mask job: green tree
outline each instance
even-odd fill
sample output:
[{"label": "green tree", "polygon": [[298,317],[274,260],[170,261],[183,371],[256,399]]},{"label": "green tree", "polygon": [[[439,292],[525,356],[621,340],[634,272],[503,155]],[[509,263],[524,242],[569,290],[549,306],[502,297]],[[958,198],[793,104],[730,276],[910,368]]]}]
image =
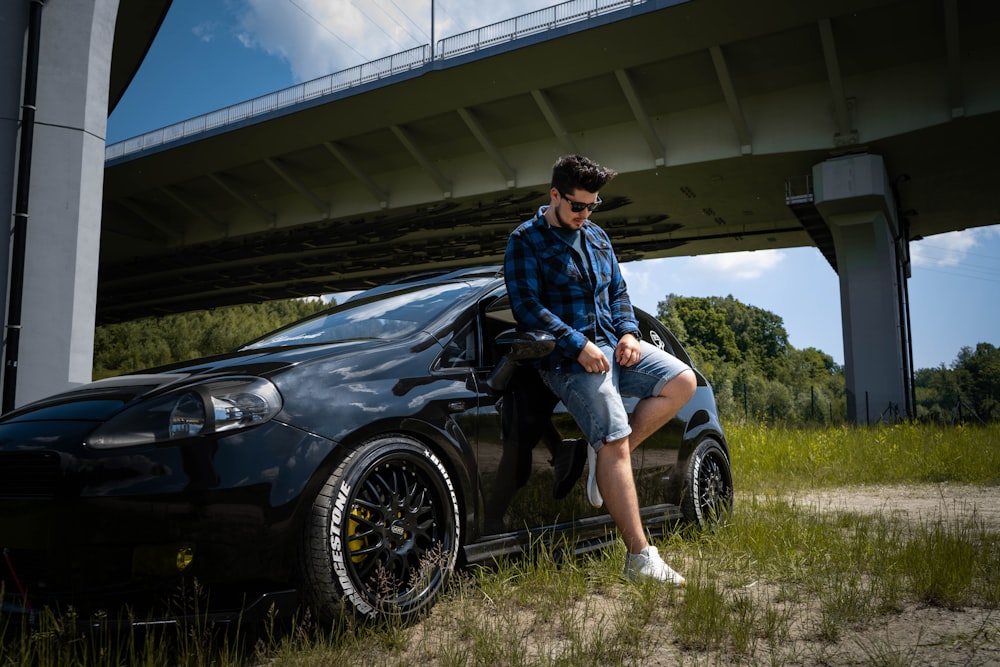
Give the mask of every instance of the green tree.
[{"label": "green tree", "polygon": [[727,325],[725,313],[715,307],[712,299],[695,297],[682,297],[672,294],[658,304],[658,317],[665,322],[681,322],[680,332],[673,331],[706,375],[713,375],[715,369],[724,364],[738,364],[742,357],[733,332]]},{"label": "green tree", "polygon": [[330,306],[318,299],[291,299],[244,305],[148,318],[101,326],[95,330],[94,364],[93,377],[98,379],[185,360],[215,355],[228,352],[283,325],[308,316]]},{"label": "green tree", "polygon": [[970,419],[987,422],[1000,420],[1000,349],[989,343],[981,342],[975,348],[963,347],[949,369],[943,363],[940,367],[919,369],[914,372],[914,390],[916,401],[916,415],[918,419],[948,423]]},{"label": "green tree", "polygon": [[914,374],[914,383],[917,417],[921,419],[948,423],[954,420],[958,407],[960,396],[957,374],[943,364],[937,368],[919,369]]},{"label": "green tree", "polygon": [[830,356],[815,348],[797,350],[790,344],[782,319],[772,312],[742,303],[732,297],[684,297],[671,294],[658,304],[658,316],[686,348],[698,368],[712,382],[720,412],[727,418],[779,419],[791,421],[842,421],[846,415],[844,371]]},{"label": "green tree", "polygon": [[989,343],[981,342],[976,345],[975,349],[964,347],[959,352],[955,365],[960,394],[980,420],[989,421],[1000,419],[1000,349]]},{"label": "green tree", "polygon": [[730,295],[724,298],[716,297],[711,298],[714,308],[724,313],[727,325],[733,332],[738,348],[745,359],[752,360],[759,365],[769,377],[775,377],[784,356],[789,349],[788,334],[784,327],[782,318],[772,312],[753,306],[744,304]]}]

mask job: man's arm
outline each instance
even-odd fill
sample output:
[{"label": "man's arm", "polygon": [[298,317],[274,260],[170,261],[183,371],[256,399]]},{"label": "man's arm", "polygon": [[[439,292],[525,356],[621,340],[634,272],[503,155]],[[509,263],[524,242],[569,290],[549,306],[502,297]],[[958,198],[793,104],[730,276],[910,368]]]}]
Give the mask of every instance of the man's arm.
[{"label": "man's arm", "polygon": [[614,260],[612,268],[612,281],[609,287],[610,305],[614,329],[618,337],[615,353],[615,359],[622,365],[628,367],[638,363],[641,358],[640,333],[637,320],[627,291],[627,287],[618,262]]},{"label": "man's arm", "polygon": [[611,282],[609,286],[609,301],[614,331],[620,339],[626,334],[633,334],[638,340],[639,336],[639,328],[627,289],[627,286],[617,261],[613,261],[611,276]]}]

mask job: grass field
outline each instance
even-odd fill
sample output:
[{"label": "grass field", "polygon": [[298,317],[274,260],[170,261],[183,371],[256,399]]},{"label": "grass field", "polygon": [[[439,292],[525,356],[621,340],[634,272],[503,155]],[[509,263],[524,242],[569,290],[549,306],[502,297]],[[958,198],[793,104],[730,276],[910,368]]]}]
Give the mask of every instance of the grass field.
[{"label": "grass field", "polygon": [[0,654],[0,667],[7,665],[454,665],[633,665],[932,664],[956,657],[973,665],[1000,659],[1000,530],[975,512],[954,516],[910,518],[879,512],[823,511],[795,499],[802,494],[862,485],[931,487],[947,483],[949,489],[1000,487],[1000,426],[949,428],[904,424],[866,428],[850,427],[804,430],[748,425],[728,428],[737,497],[731,520],[706,531],[681,530],[658,545],[689,582],[684,590],[624,582],[620,573],[625,550],[620,544],[584,558],[561,562],[547,552],[461,573],[428,617],[409,627],[388,620],[379,626],[319,628],[306,617],[286,627],[226,636],[202,627],[176,633],[129,634],[113,642],[109,636],[74,634],[66,620],[49,617],[36,629],[8,628]]}]

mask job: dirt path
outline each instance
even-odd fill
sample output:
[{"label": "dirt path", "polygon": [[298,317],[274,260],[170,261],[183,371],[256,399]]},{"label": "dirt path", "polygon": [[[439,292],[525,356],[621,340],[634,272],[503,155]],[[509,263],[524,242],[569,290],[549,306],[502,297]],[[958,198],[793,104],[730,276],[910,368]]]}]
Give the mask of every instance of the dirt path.
[{"label": "dirt path", "polygon": [[[672,638],[670,622],[646,627],[650,641],[642,645],[646,652],[639,661],[624,660],[605,664],[640,664],[644,667],[674,667],[681,665],[724,667],[770,665],[813,667],[879,666],[883,667],[936,666],[1000,666],[1000,610],[980,607],[948,608],[915,602],[903,603],[901,608],[863,623],[838,623],[839,634],[833,639],[819,627],[823,614],[820,598],[809,594],[788,596],[779,584],[765,582],[742,587],[740,594],[780,616],[788,612],[787,628],[771,643],[762,635],[752,637],[753,650],[745,654],[726,649],[685,650]],[[893,516],[912,525],[940,520],[964,521],[973,516],[991,533],[1000,534],[1000,488],[945,484],[920,485],[837,488],[783,496],[805,510],[821,512],[845,511]],[[534,608],[522,611],[503,605],[494,622],[504,624],[506,640],[523,643],[528,656],[526,664],[553,664],[542,657],[559,654],[575,642],[585,642],[609,632],[607,619],[616,619],[622,607],[621,587],[609,586],[551,612],[551,619]],[[444,633],[448,647],[471,646],[470,637],[432,614],[427,631],[434,638]],[[472,663],[446,663],[423,652],[425,644],[416,641],[403,664],[435,665]],[[585,664],[567,653],[564,657],[565,664]],[[565,633],[562,619],[568,619],[573,632]],[[491,604],[485,604],[480,613],[489,618]],[[485,622],[485,637],[491,637],[490,622]],[[486,641],[483,650],[496,650]],[[735,593],[735,589],[726,589],[723,594]]]},{"label": "dirt path", "polygon": [[[834,645],[821,646],[801,639],[795,640],[801,651],[791,664],[812,665],[955,665],[1000,666],[1000,610],[976,608],[949,609],[920,604],[910,604],[899,613],[884,617],[864,629],[855,629]],[[1000,533],[1000,487],[975,486],[955,484],[922,484],[899,486],[858,486],[815,491],[791,496],[795,503],[803,507],[814,507],[819,511],[844,511],[887,515],[911,522],[966,521],[974,517],[987,531]]]},{"label": "dirt path", "polygon": [[1000,487],[979,486],[955,484],[921,484],[917,485],[845,487],[794,495],[795,502],[807,507],[813,506],[822,511],[845,511],[869,513],[879,513],[912,521],[946,519],[960,520],[975,516],[993,530],[1000,532]]}]

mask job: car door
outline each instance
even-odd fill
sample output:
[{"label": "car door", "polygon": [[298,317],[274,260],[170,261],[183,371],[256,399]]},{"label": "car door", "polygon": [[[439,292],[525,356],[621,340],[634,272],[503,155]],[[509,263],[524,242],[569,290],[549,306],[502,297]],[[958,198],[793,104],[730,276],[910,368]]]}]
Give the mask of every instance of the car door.
[{"label": "car door", "polygon": [[537,530],[568,529],[579,519],[604,513],[589,506],[584,496],[583,480],[579,482],[569,495],[558,499],[554,497],[552,456],[554,448],[565,446],[563,441],[581,437],[579,430],[562,405],[542,383],[534,368],[526,364],[517,367],[508,385],[501,389],[489,387],[490,377],[506,351],[495,343],[498,334],[516,327],[505,291],[500,288],[480,301],[479,316],[481,355],[476,377],[480,390],[481,405],[477,449],[484,504],[484,535],[520,533],[524,536]]}]

